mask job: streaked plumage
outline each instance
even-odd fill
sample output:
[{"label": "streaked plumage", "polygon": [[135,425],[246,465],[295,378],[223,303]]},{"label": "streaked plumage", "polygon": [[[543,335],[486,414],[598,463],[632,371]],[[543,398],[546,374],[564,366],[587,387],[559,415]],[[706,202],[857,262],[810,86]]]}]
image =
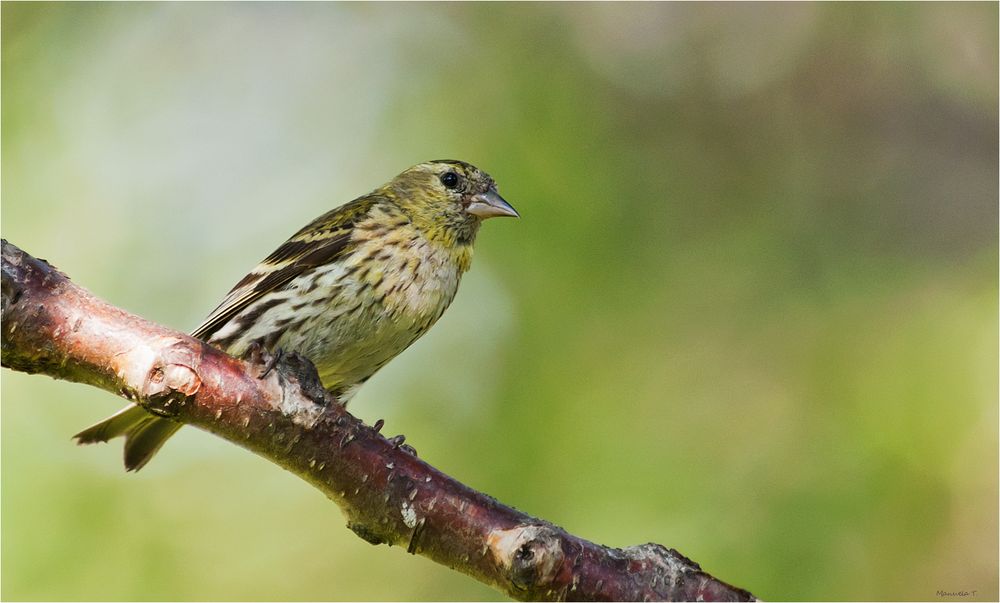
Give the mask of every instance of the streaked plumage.
[{"label": "streaked plumage", "polygon": [[[345,404],[365,381],[429,329],[453,300],[462,274],[470,267],[473,244],[482,218],[518,215],[496,192],[494,180],[466,162],[441,160],[416,165],[373,192],[320,216],[285,242],[239,282],[192,335],[239,357],[255,342],[270,350],[296,351],[314,362],[324,385]],[[80,443],[103,441],[125,434],[125,463],[128,470],[139,470],[181,425],[149,414],[134,404],[76,436]]]}]

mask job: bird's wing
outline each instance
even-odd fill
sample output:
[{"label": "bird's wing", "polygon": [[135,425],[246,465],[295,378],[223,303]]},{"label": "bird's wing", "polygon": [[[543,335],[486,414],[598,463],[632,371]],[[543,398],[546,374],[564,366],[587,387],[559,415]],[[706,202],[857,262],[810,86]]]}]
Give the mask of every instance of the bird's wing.
[{"label": "bird's wing", "polygon": [[234,287],[222,302],[191,335],[196,338],[207,341],[233,318],[245,310],[268,293],[279,290],[295,278],[311,269],[332,262],[349,251],[354,226],[366,216],[378,201],[376,197],[368,195],[324,214],[299,231],[266,258]]}]

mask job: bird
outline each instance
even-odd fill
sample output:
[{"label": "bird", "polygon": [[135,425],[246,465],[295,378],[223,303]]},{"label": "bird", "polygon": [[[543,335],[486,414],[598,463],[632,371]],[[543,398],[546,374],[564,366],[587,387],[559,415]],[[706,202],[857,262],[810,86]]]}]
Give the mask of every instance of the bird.
[{"label": "bird", "polygon": [[[294,234],[244,276],[191,335],[238,358],[254,348],[277,354],[293,351],[312,361],[324,388],[345,405],[371,376],[420,337],[441,317],[456,295],[460,279],[470,266],[474,243],[482,221],[494,217],[520,217],[517,211],[499,195],[495,181],[485,172],[460,160],[432,160],[410,167],[376,190],[323,214]],[[136,471],[145,466],[182,424],[150,413],[134,403],[74,436],[79,444],[90,444],[124,436],[124,463],[127,471]]]}]

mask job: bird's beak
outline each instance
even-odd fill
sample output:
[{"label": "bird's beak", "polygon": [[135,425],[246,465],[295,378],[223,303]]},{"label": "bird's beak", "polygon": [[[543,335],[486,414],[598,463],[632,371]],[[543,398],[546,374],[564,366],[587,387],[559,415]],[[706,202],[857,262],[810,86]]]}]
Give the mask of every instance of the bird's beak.
[{"label": "bird's beak", "polygon": [[499,217],[503,216],[514,217],[519,217],[519,213],[494,190],[492,188],[485,192],[472,195],[471,202],[466,209],[466,212],[481,218]]}]

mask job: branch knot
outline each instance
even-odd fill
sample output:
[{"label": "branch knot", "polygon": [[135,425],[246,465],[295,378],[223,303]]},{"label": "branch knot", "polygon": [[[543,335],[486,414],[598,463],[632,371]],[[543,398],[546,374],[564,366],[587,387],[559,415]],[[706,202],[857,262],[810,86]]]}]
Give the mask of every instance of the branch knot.
[{"label": "branch knot", "polygon": [[562,566],[565,557],[561,545],[561,540],[551,527],[544,525],[523,525],[508,529],[491,531],[487,538],[487,544],[494,557],[506,572],[509,580],[519,589],[533,591],[544,589],[553,582]]}]

